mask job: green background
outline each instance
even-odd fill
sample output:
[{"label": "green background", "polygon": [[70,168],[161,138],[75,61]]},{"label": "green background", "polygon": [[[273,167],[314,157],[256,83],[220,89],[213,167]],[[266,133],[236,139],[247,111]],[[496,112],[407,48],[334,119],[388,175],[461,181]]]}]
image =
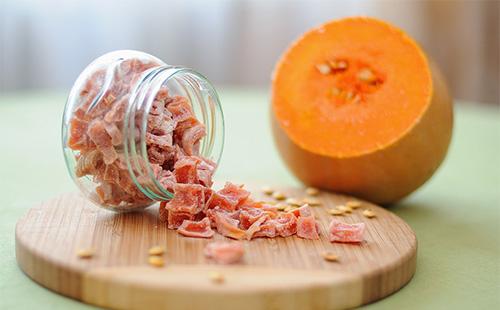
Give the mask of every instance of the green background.
[{"label": "green background", "polygon": [[[419,244],[416,274],[411,282],[398,292],[367,307],[374,309],[399,308],[411,309],[422,308],[444,309],[449,308],[482,309],[500,307],[500,156],[500,109],[461,101],[455,105],[454,135],[447,159],[432,179],[413,195],[390,209],[410,224],[416,233]],[[15,223],[32,205],[63,192],[76,190],[66,171],[60,147],[60,123],[65,97],[63,93],[25,93],[0,96],[0,131],[2,135],[0,158],[0,290],[0,309],[82,309],[91,307],[56,294],[34,283],[21,272],[16,263],[14,245]],[[218,181],[229,180],[237,182],[261,182],[266,184],[295,185],[299,184],[283,165],[273,144],[269,126],[268,95],[265,91],[222,89],[220,93],[226,120],[226,144],[220,168],[216,176]]]}]

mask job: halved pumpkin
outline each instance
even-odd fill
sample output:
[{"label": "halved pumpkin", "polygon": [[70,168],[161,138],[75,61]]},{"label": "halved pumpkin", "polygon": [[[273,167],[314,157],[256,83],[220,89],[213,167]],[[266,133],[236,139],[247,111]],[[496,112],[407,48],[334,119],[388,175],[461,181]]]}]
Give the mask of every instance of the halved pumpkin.
[{"label": "halved pumpkin", "polygon": [[306,33],[287,50],[278,63],[273,77],[272,90],[272,126],[276,144],[281,154],[291,171],[305,184],[333,191],[352,194],[382,204],[392,203],[411,193],[431,177],[445,157],[451,139],[453,118],[451,100],[443,78],[435,66],[431,64],[422,50],[407,34],[387,23],[373,18],[353,17],[327,23]]}]

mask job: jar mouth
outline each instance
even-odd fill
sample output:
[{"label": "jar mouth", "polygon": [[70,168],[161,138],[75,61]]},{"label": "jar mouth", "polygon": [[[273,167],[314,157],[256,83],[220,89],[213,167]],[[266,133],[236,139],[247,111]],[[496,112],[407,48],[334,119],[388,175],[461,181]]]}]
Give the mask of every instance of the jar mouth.
[{"label": "jar mouth", "polygon": [[[153,105],[156,95],[162,87],[167,87],[170,96],[182,96],[186,98],[192,107],[195,117],[205,126],[206,134],[201,140],[199,155],[209,159],[218,165],[222,155],[224,144],[224,119],[222,107],[217,93],[214,88],[203,75],[189,68],[170,66],[166,65],[150,69],[150,72],[146,72],[136,85],[135,95],[129,99],[129,108],[124,120],[124,152],[130,176],[137,187],[152,200],[168,200],[173,198],[173,193],[166,189],[159,181],[149,159],[146,140],[148,117]],[[136,120],[138,116],[140,121],[138,144],[136,134]]]}]

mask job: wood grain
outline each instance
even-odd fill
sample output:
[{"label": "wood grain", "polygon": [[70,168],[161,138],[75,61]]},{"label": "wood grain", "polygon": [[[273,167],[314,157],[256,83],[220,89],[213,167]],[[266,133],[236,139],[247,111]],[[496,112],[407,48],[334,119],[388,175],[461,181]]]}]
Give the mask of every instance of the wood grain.
[{"label": "wood grain", "polygon": [[[295,237],[243,241],[246,252],[243,264],[231,266],[217,265],[203,257],[203,248],[207,243],[225,238],[217,234],[212,240],[187,238],[167,229],[157,218],[157,206],[151,207],[143,212],[127,213],[115,213],[95,207],[78,194],[72,193],[52,199],[32,208],[16,225],[16,255],[19,266],[33,280],[58,293],[99,306],[123,309],[212,309],[323,309],[346,308],[368,303],[393,293],[407,283],[415,272],[417,242],[414,233],[407,224],[391,212],[366,202],[351,214],[337,218],[348,223],[365,222],[367,226],[364,244],[351,244],[331,243],[327,240],[327,227],[333,217],[327,213],[328,209],[353,199],[349,197],[322,192],[318,197],[324,205],[312,208],[320,224],[321,239],[313,241]],[[166,263],[162,269],[148,266],[148,249],[155,245],[164,245],[167,250],[164,256]],[[90,259],[81,259],[75,254],[81,248],[93,248],[96,254]],[[210,271],[219,271],[226,277],[223,284],[211,283],[209,276]],[[320,254],[329,250],[339,256],[339,262],[326,262]],[[281,189],[289,196],[304,197],[303,189]],[[377,212],[377,218],[366,219],[361,213],[367,207]]]}]

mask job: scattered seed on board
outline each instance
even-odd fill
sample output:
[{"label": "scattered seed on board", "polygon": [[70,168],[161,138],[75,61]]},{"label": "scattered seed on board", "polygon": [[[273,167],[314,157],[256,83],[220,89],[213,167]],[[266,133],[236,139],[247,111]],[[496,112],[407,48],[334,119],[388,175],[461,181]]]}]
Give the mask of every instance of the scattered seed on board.
[{"label": "scattered seed on board", "polygon": [[165,252],[165,248],[161,246],[154,246],[150,248],[148,252],[149,252],[149,255],[159,256],[164,254]]},{"label": "scattered seed on board", "polygon": [[164,266],[164,261],[162,257],[158,256],[150,256],[148,260],[148,263],[153,266],[156,267],[160,267]]},{"label": "scattered seed on board", "polygon": [[342,211],[346,213],[351,213],[353,209],[351,207],[344,205],[340,205],[336,207],[337,209]]},{"label": "scattered seed on board", "polygon": [[324,252],[322,255],[325,261],[332,262],[338,262],[338,256],[331,252]]},{"label": "scattered seed on board", "polygon": [[264,194],[268,195],[272,195],[274,191],[271,187],[267,186],[263,187],[261,188],[263,189],[261,189]]},{"label": "scattered seed on board", "polygon": [[265,204],[271,205],[273,206],[277,205],[278,202],[274,201],[260,201],[260,203]]},{"label": "scattered seed on board", "polygon": [[278,200],[282,200],[286,199],[286,196],[282,193],[277,191],[273,193],[272,196],[274,199]]},{"label": "scattered seed on board", "polygon": [[92,249],[86,248],[88,249],[80,249],[77,251],[77,255],[78,257],[83,259],[87,259],[91,258],[94,254],[94,251]]},{"label": "scattered seed on board", "polygon": [[364,210],[362,214],[366,217],[368,218],[372,218],[376,217],[376,213],[372,210],[371,209],[368,209]]},{"label": "scattered seed on board", "polygon": [[290,205],[299,206],[301,205],[301,201],[295,198],[287,198],[285,202]]},{"label": "scattered seed on board", "polygon": [[290,206],[286,205],[288,204],[283,203],[279,202],[281,203],[278,203],[274,205],[277,209],[279,211],[283,211]]},{"label": "scattered seed on board", "polygon": [[352,208],[353,209],[357,209],[357,208],[361,207],[361,202],[357,201],[347,201],[345,205],[348,207]]},{"label": "scattered seed on board", "polygon": [[304,204],[309,204],[311,206],[317,206],[321,205],[321,201],[320,200],[316,198],[308,197],[309,198],[304,198],[302,202]]},{"label": "scattered seed on board", "polygon": [[319,194],[319,190],[317,188],[311,187],[307,187],[305,193],[306,191],[306,194],[311,196],[315,196]]},{"label": "scattered seed on board", "polygon": [[344,211],[337,209],[331,209],[327,211],[330,215],[339,216],[343,215],[344,213]]},{"label": "scattered seed on board", "polygon": [[214,283],[220,284],[224,282],[225,280],[224,276],[220,272],[212,271],[209,275],[210,280]]},{"label": "scattered seed on board", "polygon": [[331,67],[327,64],[326,63],[323,63],[316,65],[317,70],[322,74],[324,75],[328,75],[331,71]]}]

